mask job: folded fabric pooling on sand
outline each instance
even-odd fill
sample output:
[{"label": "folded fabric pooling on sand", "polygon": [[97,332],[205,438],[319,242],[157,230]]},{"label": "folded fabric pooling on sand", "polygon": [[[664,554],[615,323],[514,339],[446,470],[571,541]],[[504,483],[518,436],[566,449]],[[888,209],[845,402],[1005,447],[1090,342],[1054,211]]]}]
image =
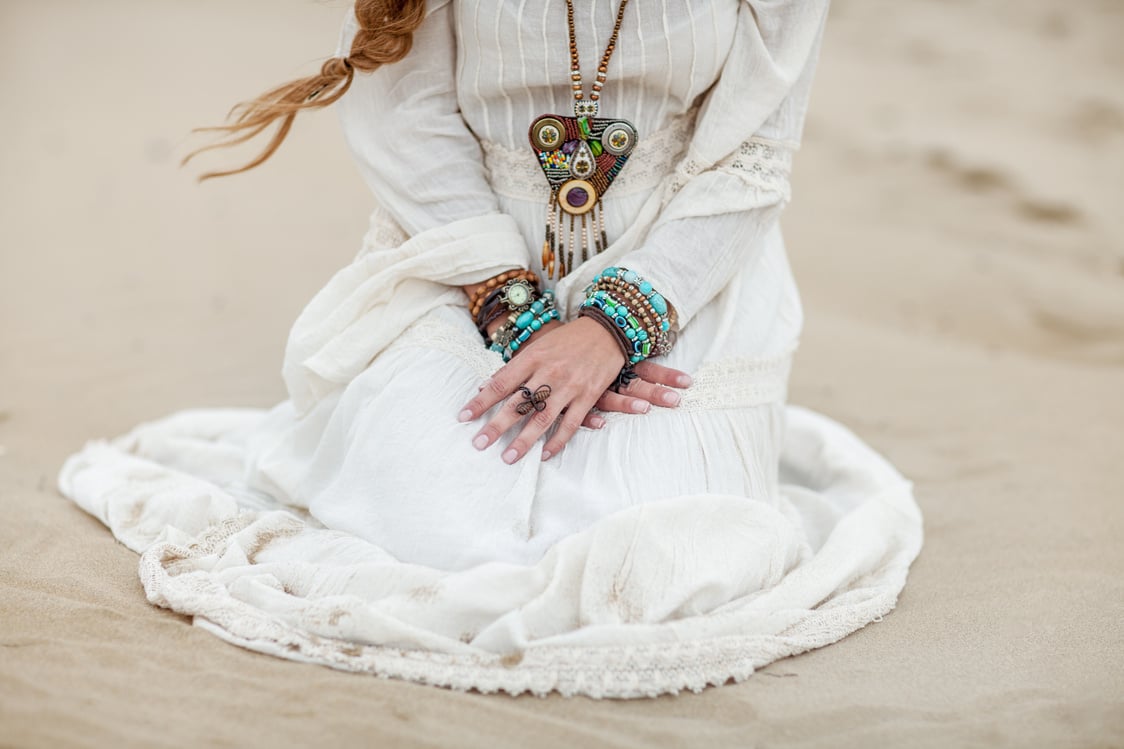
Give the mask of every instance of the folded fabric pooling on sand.
[{"label": "folded fabric pooling on sand", "polygon": [[[909,482],[841,425],[810,411],[788,406],[779,506],[740,497],[711,495],[677,497],[620,510],[557,544],[535,565],[487,563],[454,573],[400,562],[374,544],[324,527],[298,511],[277,508],[239,488],[242,459],[240,438],[266,415],[258,410],[190,410],[140,427],[112,442],[93,442],[65,463],[60,476],[61,491],[108,526],[120,541],[141,554],[140,573],[150,602],[194,617],[194,623],[240,646],[286,658],[461,689],[617,697],[653,696],[743,679],[773,660],[832,643],[892,609],[921,543],[921,518]],[[178,469],[164,465],[174,453]]]}]

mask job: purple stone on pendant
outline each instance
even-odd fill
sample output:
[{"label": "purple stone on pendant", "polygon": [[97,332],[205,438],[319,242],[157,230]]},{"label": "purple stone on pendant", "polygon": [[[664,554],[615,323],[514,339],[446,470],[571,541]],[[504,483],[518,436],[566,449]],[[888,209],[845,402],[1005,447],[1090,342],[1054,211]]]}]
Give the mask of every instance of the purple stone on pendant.
[{"label": "purple stone on pendant", "polygon": [[576,149],[578,145],[579,141],[575,140],[571,140],[564,143],[562,147],[562,151],[566,154],[572,154]]},{"label": "purple stone on pendant", "polygon": [[585,189],[578,187],[574,187],[567,192],[566,197],[566,201],[571,207],[578,208],[586,204],[589,196]]}]

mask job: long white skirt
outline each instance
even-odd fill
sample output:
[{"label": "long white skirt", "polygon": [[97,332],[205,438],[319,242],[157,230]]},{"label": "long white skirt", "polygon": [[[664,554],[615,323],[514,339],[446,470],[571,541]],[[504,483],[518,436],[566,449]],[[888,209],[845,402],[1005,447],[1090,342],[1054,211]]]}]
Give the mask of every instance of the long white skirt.
[{"label": "long white skirt", "polygon": [[[777,228],[767,234],[752,263],[689,323],[664,363],[693,373],[679,407],[640,415],[608,413],[602,430],[580,429],[560,454],[541,463],[542,440],[515,466],[498,457],[514,432],[483,452],[469,443],[484,420],[462,425],[455,415],[503,361],[484,348],[455,287],[420,278],[472,259],[459,252],[457,226],[382,252],[362,255],[328,284],[295,326],[285,370],[294,398],[270,410],[192,410],[139,427],[112,442],[92,441],[62,467],[59,488],[141,555],[140,572],[149,601],[194,617],[194,623],[233,643],[286,658],[463,689],[618,697],[650,696],[742,679],[775,659],[834,642],[892,609],[922,542],[921,519],[909,482],[854,435],[823,416],[785,405],[787,377],[800,326],[799,302]],[[650,190],[605,203],[624,240],[592,263],[610,264],[639,218],[655,215]],[[505,195],[504,211],[530,238],[543,204]],[[425,309],[398,335],[391,322],[403,299]],[[365,354],[373,339],[394,342]]]}]

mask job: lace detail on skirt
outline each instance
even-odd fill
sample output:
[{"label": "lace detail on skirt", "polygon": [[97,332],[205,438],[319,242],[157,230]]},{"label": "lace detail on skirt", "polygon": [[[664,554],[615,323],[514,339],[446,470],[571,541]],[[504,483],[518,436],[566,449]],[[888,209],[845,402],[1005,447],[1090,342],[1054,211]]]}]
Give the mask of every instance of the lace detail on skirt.
[{"label": "lace detail on skirt", "polygon": [[[693,374],[693,385],[684,391],[678,411],[692,412],[753,407],[769,403],[783,403],[787,395],[787,384],[792,356],[787,354],[767,359],[732,357],[704,362]],[[390,348],[417,347],[439,350],[454,356],[470,368],[480,379],[489,377],[504,364],[500,355],[488,350],[475,332],[459,328],[432,312],[411,326]]]},{"label": "lace detail on skirt", "polygon": [[[697,108],[693,108],[672,121],[668,126],[650,134],[641,133],[635,149],[617,178],[613,181],[612,194],[619,195],[641,192],[655,188],[672,169],[685,150],[693,131]],[[493,190],[498,194],[513,198],[546,202],[550,194],[545,175],[529,145],[519,149],[511,149],[499,143],[481,139],[485,163]]]},{"label": "lace detail on skirt", "polygon": [[684,392],[678,409],[685,411],[702,411],[729,408],[745,408],[770,403],[783,403],[787,396],[787,384],[792,358],[790,354],[767,359],[755,359],[744,357],[732,357],[704,362],[693,374],[693,385]]},{"label": "lace detail on skirt", "polygon": [[504,364],[500,354],[491,351],[484,345],[482,337],[474,330],[469,333],[468,326],[471,324],[466,322],[466,329],[462,329],[436,316],[439,311],[425,316],[409,327],[387,350],[403,347],[420,347],[439,350],[452,355],[471,368],[475,375],[481,378],[488,378]]}]

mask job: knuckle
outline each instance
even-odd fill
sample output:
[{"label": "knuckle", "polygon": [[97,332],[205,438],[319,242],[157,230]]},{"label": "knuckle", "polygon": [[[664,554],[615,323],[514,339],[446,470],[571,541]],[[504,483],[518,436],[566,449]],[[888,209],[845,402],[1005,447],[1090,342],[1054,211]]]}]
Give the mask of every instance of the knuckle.
[{"label": "knuckle", "polygon": [[529,421],[537,427],[539,427],[544,430],[550,426],[555,421],[555,415],[548,410],[536,411]]},{"label": "knuckle", "polygon": [[507,393],[508,387],[506,378],[499,375],[494,375],[489,381],[486,388],[489,393],[496,397],[501,397]]}]

